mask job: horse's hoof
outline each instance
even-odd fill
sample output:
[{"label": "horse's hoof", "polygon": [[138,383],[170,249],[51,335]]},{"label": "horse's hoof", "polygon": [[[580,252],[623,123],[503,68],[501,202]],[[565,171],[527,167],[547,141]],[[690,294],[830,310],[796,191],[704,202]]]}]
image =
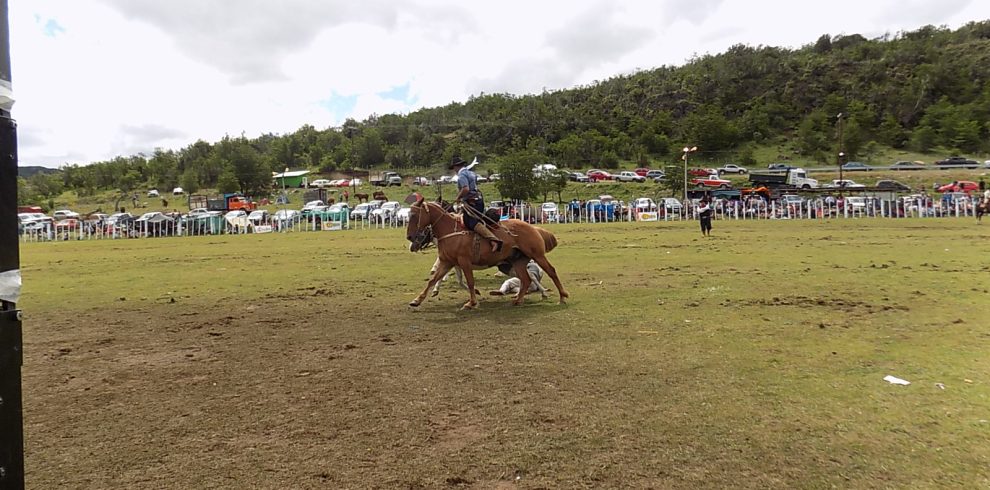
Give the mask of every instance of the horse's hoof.
[{"label": "horse's hoof", "polygon": [[438,296],[439,292],[440,291],[434,291],[431,293],[431,297],[434,297]]},{"label": "horse's hoof", "polygon": [[472,304],[469,302],[463,305],[461,309],[464,310],[471,310],[475,308],[477,306],[474,304]]},{"label": "horse's hoof", "polygon": [[413,307],[417,307],[420,306],[421,303],[417,301],[411,301],[409,304],[409,306]]},{"label": "horse's hoof", "polygon": [[512,303],[513,306],[521,306],[523,303],[523,301],[521,300],[513,300]]}]

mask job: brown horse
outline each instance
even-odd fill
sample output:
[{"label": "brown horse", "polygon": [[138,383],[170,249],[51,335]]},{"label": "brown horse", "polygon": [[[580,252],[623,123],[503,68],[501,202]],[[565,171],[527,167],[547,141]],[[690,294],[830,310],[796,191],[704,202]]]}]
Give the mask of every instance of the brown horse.
[{"label": "brown horse", "polygon": [[982,199],[975,207],[975,215],[978,223],[981,223],[984,214],[990,214],[990,199]]},{"label": "brown horse", "polygon": [[528,260],[533,259],[553,281],[558,291],[560,303],[564,303],[568,296],[559,279],[555,269],[546,258],[547,250],[556,246],[556,239],[549,233],[519,220],[509,220],[502,222],[500,228],[494,232],[505,244],[500,252],[492,252],[486,244],[476,244],[474,240],[481,240],[474,233],[458,225],[458,220],[435,203],[424,203],[422,198],[411,206],[406,237],[413,243],[428,230],[437,238],[437,248],[440,265],[423,291],[409,305],[418,307],[425,299],[430,290],[452,267],[457,266],[463,271],[470,295],[469,301],[463,305],[464,310],[478,306],[474,283],[473,270],[495,266],[510,261],[522,286],[513,301],[513,305],[520,305],[529,289],[530,282],[526,267]]},{"label": "brown horse", "polygon": [[374,191],[372,198],[376,200],[388,201],[386,194],[382,191],[378,190],[380,191]]},{"label": "brown horse", "polygon": [[370,196],[366,193],[355,193],[354,196],[359,202],[359,203],[363,202],[367,202]]}]

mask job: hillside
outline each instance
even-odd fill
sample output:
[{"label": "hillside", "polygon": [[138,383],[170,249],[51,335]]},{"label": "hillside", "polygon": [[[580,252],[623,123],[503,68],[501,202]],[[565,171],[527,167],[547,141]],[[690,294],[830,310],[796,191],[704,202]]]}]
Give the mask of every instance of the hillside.
[{"label": "hillside", "polygon": [[41,173],[45,174],[49,174],[57,172],[57,170],[45,167],[37,166],[18,166],[18,177],[25,178],[29,178],[37,174]]},{"label": "hillside", "polygon": [[746,164],[767,163],[761,159],[795,158],[812,162],[834,162],[838,149],[836,114],[844,114],[842,149],[852,158],[870,159],[879,155],[905,151],[923,155],[938,151],[973,155],[990,152],[990,21],[980,21],[952,30],[932,26],[869,40],[859,35],[823,36],[799,49],[737,45],[720,54],[697,58],[680,67],[663,67],[615,77],[586,86],[534,95],[481,94],[464,103],[424,109],[405,115],[384,115],[321,130],[308,125],[289,135],[268,134],[254,139],[229,137],[215,143],[200,141],[180,150],[159,150],[150,157],[130,156],[84,166],[68,165],[56,176],[34,176],[20,186],[24,200],[48,199],[67,189],[83,196],[105,190],[128,191],[143,185],[166,188],[178,185],[190,190],[207,187],[258,194],[268,192],[271,172],[289,167],[325,172],[356,168],[433,168],[435,174],[453,155],[476,155],[497,165],[508,160],[544,161],[571,168],[604,167],[674,161],[685,144],[700,147],[696,161],[734,161]]}]

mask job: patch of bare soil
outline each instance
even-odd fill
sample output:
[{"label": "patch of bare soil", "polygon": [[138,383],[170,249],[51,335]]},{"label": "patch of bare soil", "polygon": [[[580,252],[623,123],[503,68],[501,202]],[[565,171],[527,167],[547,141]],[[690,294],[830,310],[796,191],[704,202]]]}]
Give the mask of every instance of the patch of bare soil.
[{"label": "patch of bare soil", "polygon": [[350,305],[331,290],[306,289],[245,304],[210,307],[152,303],[32,318],[27,332],[24,372],[28,480],[30,488],[246,488],[432,488],[439,487],[514,488],[521,482],[557,482],[557,475],[533,476],[531,433],[559,423],[529,412],[542,394],[530,386],[533,355],[530,337],[509,338],[490,328],[443,327],[444,322],[458,322],[449,304],[415,312],[416,325],[370,309],[370,303]]}]

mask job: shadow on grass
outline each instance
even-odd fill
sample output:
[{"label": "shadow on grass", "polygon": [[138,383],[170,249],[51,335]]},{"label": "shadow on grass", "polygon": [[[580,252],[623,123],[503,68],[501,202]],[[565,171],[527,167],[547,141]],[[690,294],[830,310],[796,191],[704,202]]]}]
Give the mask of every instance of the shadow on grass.
[{"label": "shadow on grass", "polygon": [[524,321],[532,321],[536,318],[552,313],[565,311],[570,308],[571,303],[559,304],[556,295],[542,301],[538,295],[534,298],[530,295],[521,306],[513,306],[509,297],[503,297],[498,300],[491,300],[481,301],[474,310],[462,310],[461,306],[467,301],[467,294],[462,298],[450,298],[425,302],[418,307],[405,306],[410,311],[429,323],[440,325],[453,325],[466,324],[470,326],[472,320],[484,319],[508,323],[514,323]]}]

